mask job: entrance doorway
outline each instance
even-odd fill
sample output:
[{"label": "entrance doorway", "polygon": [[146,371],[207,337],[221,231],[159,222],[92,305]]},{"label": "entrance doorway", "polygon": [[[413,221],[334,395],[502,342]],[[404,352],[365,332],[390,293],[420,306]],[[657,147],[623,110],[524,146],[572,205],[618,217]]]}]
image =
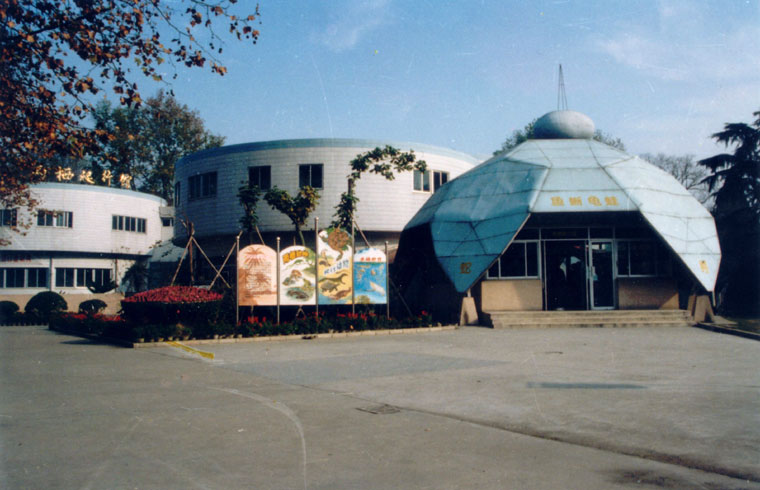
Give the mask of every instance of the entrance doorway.
[{"label": "entrance doorway", "polygon": [[543,241],[546,310],[585,310],[587,306],[587,240],[572,240],[552,241]]},{"label": "entrance doorway", "polygon": [[590,301],[592,309],[614,309],[613,251],[613,243],[611,240],[600,241],[592,240],[589,244],[590,270],[589,268],[590,297]]}]

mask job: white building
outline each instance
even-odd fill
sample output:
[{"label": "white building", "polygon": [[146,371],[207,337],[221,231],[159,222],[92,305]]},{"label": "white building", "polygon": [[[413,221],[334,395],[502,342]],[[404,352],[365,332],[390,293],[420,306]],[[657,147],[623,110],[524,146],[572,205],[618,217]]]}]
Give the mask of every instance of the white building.
[{"label": "white building", "polygon": [[[30,297],[39,292],[49,290],[62,294],[67,301],[70,310],[76,310],[81,301],[98,297],[109,303],[109,310],[117,309],[121,294],[115,292],[93,296],[87,286],[98,287],[113,281],[118,283],[126,271],[136,260],[147,258],[153,245],[172,237],[173,215],[162,198],[130,190],[69,183],[43,183],[31,187],[32,197],[39,202],[36,209],[30,213],[27,209],[3,209],[0,224],[0,236],[7,244],[0,246],[0,300],[14,300],[22,309]],[[15,226],[19,228],[19,232],[11,230]]]},{"label": "white building", "polygon": [[[239,219],[244,214],[237,197],[238,188],[243,184],[255,184],[265,190],[275,186],[295,196],[301,186],[310,185],[319,191],[321,198],[306,227],[313,230],[313,219],[318,216],[320,228],[329,226],[341,195],[347,188],[347,176],[350,172],[350,162],[359,154],[378,147],[389,145],[403,151],[413,150],[418,159],[427,161],[428,171],[423,174],[415,171],[398,174],[393,181],[366,172],[356,186],[356,195],[360,199],[355,217],[359,227],[375,244],[387,240],[395,245],[404,226],[438,187],[480,163],[475,157],[447,149],[422,144],[377,140],[349,139],[298,139],[248,143],[228,146],[198,152],[181,159],[175,166],[175,206],[176,210],[175,237],[185,237],[187,232],[181,221],[186,219],[193,223],[195,236],[216,255],[224,255],[240,229]],[[270,246],[274,246],[274,236],[281,236],[285,242],[292,240],[293,226],[286,216],[270,208],[263,199],[258,203],[259,228]]]}]

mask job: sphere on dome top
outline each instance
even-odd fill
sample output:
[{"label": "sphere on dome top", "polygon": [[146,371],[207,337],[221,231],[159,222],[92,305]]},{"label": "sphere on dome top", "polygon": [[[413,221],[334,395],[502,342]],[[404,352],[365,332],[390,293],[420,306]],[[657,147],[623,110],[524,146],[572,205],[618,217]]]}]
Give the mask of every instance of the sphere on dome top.
[{"label": "sphere on dome top", "polygon": [[534,125],[534,139],[591,139],[595,131],[595,126],[592,120],[587,116],[579,112],[568,110],[551,111],[539,118]]}]

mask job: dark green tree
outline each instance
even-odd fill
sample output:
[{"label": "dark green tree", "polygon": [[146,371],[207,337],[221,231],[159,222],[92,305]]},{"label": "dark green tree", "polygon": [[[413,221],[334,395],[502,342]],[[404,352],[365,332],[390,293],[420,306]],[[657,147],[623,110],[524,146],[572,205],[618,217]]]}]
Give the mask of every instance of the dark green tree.
[{"label": "dark green tree", "polygon": [[756,119],[752,124],[740,123],[725,124],[724,130],[713,134],[713,139],[733,149],[733,153],[722,153],[698,162],[713,172],[702,181],[708,185],[715,203],[713,209],[721,245],[722,261],[717,288],[723,298],[722,308],[727,312],[734,314],[760,314],[760,242],[760,111],[752,113]]},{"label": "dark green tree", "polygon": [[[116,176],[123,173],[133,176],[133,189],[158,195],[171,202],[173,194],[174,163],[185,155],[204,149],[218,147],[224,143],[224,137],[213,134],[205,129],[204,123],[197,112],[180,103],[172,96],[160,90],[156,95],[147,99],[139,108],[127,107],[113,107],[107,102],[102,102],[93,113],[96,127],[112,134],[113,138],[103,145],[103,151],[94,158],[94,162],[103,169],[109,169]],[[112,185],[120,185],[115,179]]]},{"label": "dark green tree", "polygon": [[[500,149],[493,152],[493,155],[509,151],[524,142],[534,137],[534,125],[538,119],[534,119],[523,128],[513,131],[502,144]],[[597,129],[594,133],[593,139],[611,146],[625,152],[625,146],[621,139],[612,136]]]},{"label": "dark green tree", "polygon": [[359,200],[355,193],[355,186],[365,171],[383,176],[388,180],[395,180],[395,173],[399,173],[414,170],[423,172],[427,169],[425,160],[417,160],[413,150],[403,152],[389,145],[382,148],[377,147],[374,149],[358,155],[350,162],[351,172],[347,177],[348,183],[348,190],[342,194],[334,215],[335,219],[331,225],[337,227],[350,230],[357,204]]},{"label": "dark green tree", "polygon": [[261,191],[259,187],[254,185],[250,185],[244,183],[239,187],[237,196],[244,211],[243,215],[239,221],[241,226],[248,236],[248,243],[253,243],[254,239],[254,231],[256,231],[259,219],[257,213],[257,206],[261,196]]},{"label": "dark green tree", "polygon": [[291,197],[287,191],[279,189],[276,185],[265,193],[264,199],[272,208],[286,215],[292,222],[303,246],[305,246],[305,240],[301,230],[305,225],[307,220],[318,204],[320,196],[317,190],[312,187],[308,186],[301,187],[296,195]]}]

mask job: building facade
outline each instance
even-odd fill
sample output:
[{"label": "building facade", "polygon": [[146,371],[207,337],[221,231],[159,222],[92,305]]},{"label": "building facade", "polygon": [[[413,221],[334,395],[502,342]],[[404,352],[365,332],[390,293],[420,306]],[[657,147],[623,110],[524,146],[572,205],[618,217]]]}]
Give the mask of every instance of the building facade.
[{"label": "building facade", "polygon": [[[331,221],[341,195],[347,188],[347,177],[350,172],[350,161],[362,152],[389,145],[404,151],[413,150],[417,158],[427,161],[428,171],[423,174],[415,171],[399,174],[391,181],[377,175],[365,173],[357,184],[355,192],[359,200],[355,216],[358,226],[373,243],[380,244],[387,239],[394,247],[405,224],[433,193],[449,180],[474,167],[479,161],[474,157],[447,149],[421,144],[379,140],[345,139],[297,139],[240,144],[202,151],[183,158],[176,164],[175,175],[176,241],[180,243],[187,237],[187,222],[192,223],[195,236],[214,256],[223,256],[238,233],[243,210],[236,195],[240,186],[254,184],[265,191],[276,186],[294,196],[302,186],[309,185],[317,189],[321,198],[306,227],[312,230],[314,217],[319,218],[319,227],[327,227]],[[284,244],[294,240],[293,225],[285,215],[270,208],[262,199],[258,204],[259,228],[267,245],[274,246],[275,237],[282,237]]]},{"label": "building facade", "polygon": [[493,158],[448,183],[435,194],[407,225],[401,238],[397,266],[408,303],[439,310],[444,317],[456,318],[463,297],[474,298],[478,312],[538,310],[679,309],[690,294],[707,294],[715,287],[721,252],[712,215],[672,176],[645,161],[592,139],[595,125],[586,115],[571,111],[557,111],[541,117],[535,124],[535,138]]},{"label": "building facade", "polygon": [[54,291],[62,294],[67,301],[70,310],[76,310],[81,301],[97,297],[106,300],[111,311],[118,311],[118,302],[123,296],[117,291],[93,296],[89,288],[104,288],[112,282],[119,284],[126,271],[138,260],[147,259],[154,245],[172,238],[173,219],[171,210],[162,198],[130,190],[69,183],[43,183],[31,187],[31,195],[39,203],[33,212],[24,209],[3,209],[0,235],[6,243],[0,247],[0,300],[15,301],[22,309],[31,297],[41,291]]}]

